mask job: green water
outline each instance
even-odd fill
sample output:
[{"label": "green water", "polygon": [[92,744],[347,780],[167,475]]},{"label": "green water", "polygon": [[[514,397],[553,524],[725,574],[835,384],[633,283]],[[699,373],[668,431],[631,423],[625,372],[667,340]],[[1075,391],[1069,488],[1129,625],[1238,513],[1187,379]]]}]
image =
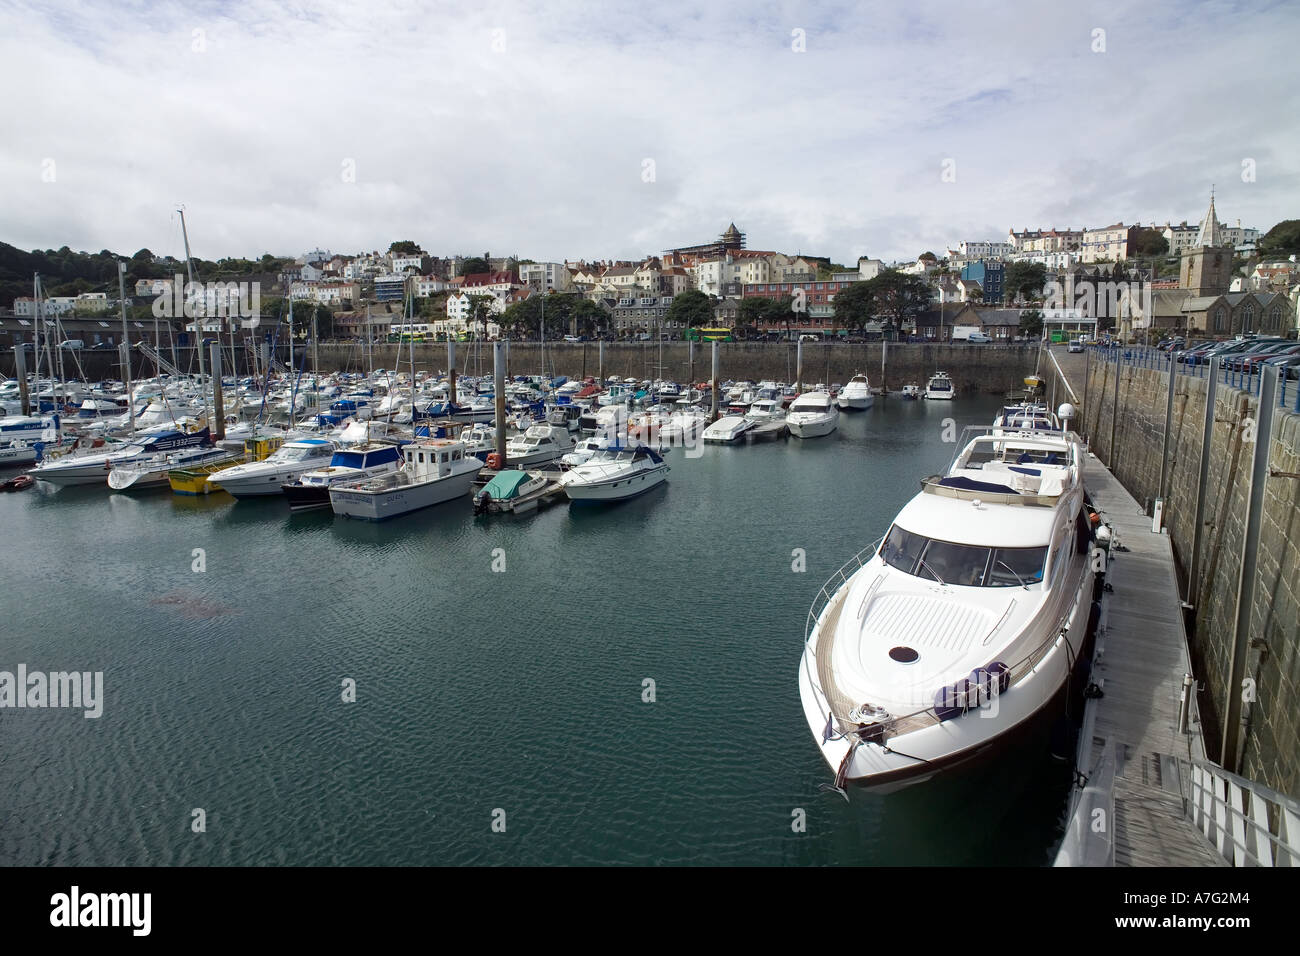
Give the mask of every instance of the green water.
[{"label": "green water", "polygon": [[[850,803],[817,788],[831,779],[801,712],[796,679],[808,607],[825,578],[882,532],[925,475],[941,469],[952,455],[941,422],[989,423],[997,400],[976,398],[949,403],[891,401],[842,419],[829,439],[706,449],[699,459],[672,450],[670,482],[636,500],[604,508],[556,507],[530,517],[472,518],[468,498],[380,526],[337,519],[327,512],[290,517],[285,502],[47,488],[0,496],[0,569],[4,582],[0,669],[104,671],[105,704],[99,720],[68,710],[0,710],[0,863],[25,865],[582,863],[815,864],[1045,864],[1059,835],[1071,771],[1050,757],[1045,732],[976,767],[886,797],[854,792]],[[796,548],[806,550],[806,573],[791,571]],[[795,809],[806,811],[806,833],[792,831]],[[347,678],[356,681],[356,702],[341,700]],[[204,810],[206,832],[193,833],[194,810]],[[642,702],[646,678],[654,680],[655,702]],[[194,571],[194,549],[204,549],[206,571]],[[505,832],[492,831],[497,809],[504,811]]]}]

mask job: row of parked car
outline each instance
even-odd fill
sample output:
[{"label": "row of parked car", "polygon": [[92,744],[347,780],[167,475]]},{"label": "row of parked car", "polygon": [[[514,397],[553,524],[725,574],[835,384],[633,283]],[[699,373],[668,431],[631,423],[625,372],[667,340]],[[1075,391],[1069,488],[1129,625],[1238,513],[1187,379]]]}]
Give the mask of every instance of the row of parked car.
[{"label": "row of parked car", "polygon": [[1278,367],[1283,375],[1290,378],[1300,378],[1300,343],[1293,339],[1260,336],[1240,340],[1195,342],[1172,346],[1166,350],[1176,353],[1177,362],[1189,365],[1207,364],[1212,357],[1218,357],[1222,366],[1234,371],[1252,373],[1259,371],[1267,364]]}]

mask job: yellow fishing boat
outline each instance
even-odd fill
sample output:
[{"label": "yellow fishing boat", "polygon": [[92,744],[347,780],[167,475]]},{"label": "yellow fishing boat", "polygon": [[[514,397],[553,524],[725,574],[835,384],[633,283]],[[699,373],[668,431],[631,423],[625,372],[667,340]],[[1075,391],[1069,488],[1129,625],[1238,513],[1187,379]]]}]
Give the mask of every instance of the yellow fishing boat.
[{"label": "yellow fishing boat", "polygon": [[247,462],[263,460],[279,448],[284,443],[284,438],[279,436],[266,436],[246,439],[243,454],[220,463],[205,465],[196,468],[170,471],[168,477],[172,491],[177,494],[192,496],[204,495],[221,490],[210,482],[210,476],[220,470]]}]

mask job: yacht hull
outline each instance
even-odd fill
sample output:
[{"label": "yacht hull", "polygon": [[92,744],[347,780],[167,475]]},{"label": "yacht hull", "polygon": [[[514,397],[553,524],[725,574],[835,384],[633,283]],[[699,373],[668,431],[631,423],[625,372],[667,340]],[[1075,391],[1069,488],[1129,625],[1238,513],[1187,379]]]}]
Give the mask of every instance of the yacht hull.
[{"label": "yacht hull", "polygon": [[859,411],[868,409],[872,407],[874,403],[874,398],[871,394],[859,395],[847,395],[841,394],[837,399],[838,407],[842,410]]},{"label": "yacht hull", "polygon": [[624,500],[638,496],[652,489],[665,481],[668,473],[668,467],[664,466],[650,471],[643,471],[627,477],[622,476],[591,484],[572,482],[565,484],[565,491],[570,500],[576,503],[600,503]]},{"label": "yacht hull", "polygon": [[378,522],[467,496],[477,476],[477,471],[469,471],[462,474],[374,492],[335,488],[329,491],[328,502],[335,515]]},{"label": "yacht hull", "polygon": [[836,430],[838,422],[837,415],[806,421],[787,418],[787,424],[791,435],[803,439],[822,437],[830,434]]},{"label": "yacht hull", "polygon": [[873,792],[887,793],[930,780],[938,774],[982,757],[1047,709],[1068,686],[1068,680],[1083,657],[1081,651],[1087,635],[1094,575],[1085,562],[1065,631],[1030,671],[994,698],[962,714],[911,731],[874,740],[826,733],[833,724],[821,693],[814,687],[812,676],[817,670],[816,641],[810,641],[800,665],[799,681],[800,697],[805,716],[827,764],[843,781]]}]

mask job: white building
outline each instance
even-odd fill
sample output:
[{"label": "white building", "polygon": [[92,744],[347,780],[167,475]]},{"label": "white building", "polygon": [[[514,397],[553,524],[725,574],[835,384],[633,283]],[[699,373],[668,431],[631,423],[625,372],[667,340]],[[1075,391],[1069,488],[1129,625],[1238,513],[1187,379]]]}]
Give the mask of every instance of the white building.
[{"label": "white building", "polygon": [[1005,258],[1015,250],[1011,242],[999,241],[963,241],[958,244],[958,256],[965,259]]},{"label": "white building", "polygon": [[400,273],[411,271],[418,273],[424,268],[424,257],[420,254],[392,254],[391,259],[391,272]]},{"label": "white building", "polygon": [[419,276],[414,281],[415,297],[420,298],[428,298],[452,288],[447,281],[434,276]]},{"label": "white building", "polygon": [[446,308],[448,318],[460,322],[462,331],[473,312],[472,295],[485,296],[490,299],[486,304],[488,311],[495,316],[505,312],[505,295],[496,295],[490,292],[485,291],[472,293],[466,292],[454,293],[448,297]]},{"label": "white building", "polygon": [[564,263],[548,262],[536,262],[534,263],[521,263],[517,268],[520,282],[542,292],[556,292],[565,293],[573,290],[573,275]]}]

